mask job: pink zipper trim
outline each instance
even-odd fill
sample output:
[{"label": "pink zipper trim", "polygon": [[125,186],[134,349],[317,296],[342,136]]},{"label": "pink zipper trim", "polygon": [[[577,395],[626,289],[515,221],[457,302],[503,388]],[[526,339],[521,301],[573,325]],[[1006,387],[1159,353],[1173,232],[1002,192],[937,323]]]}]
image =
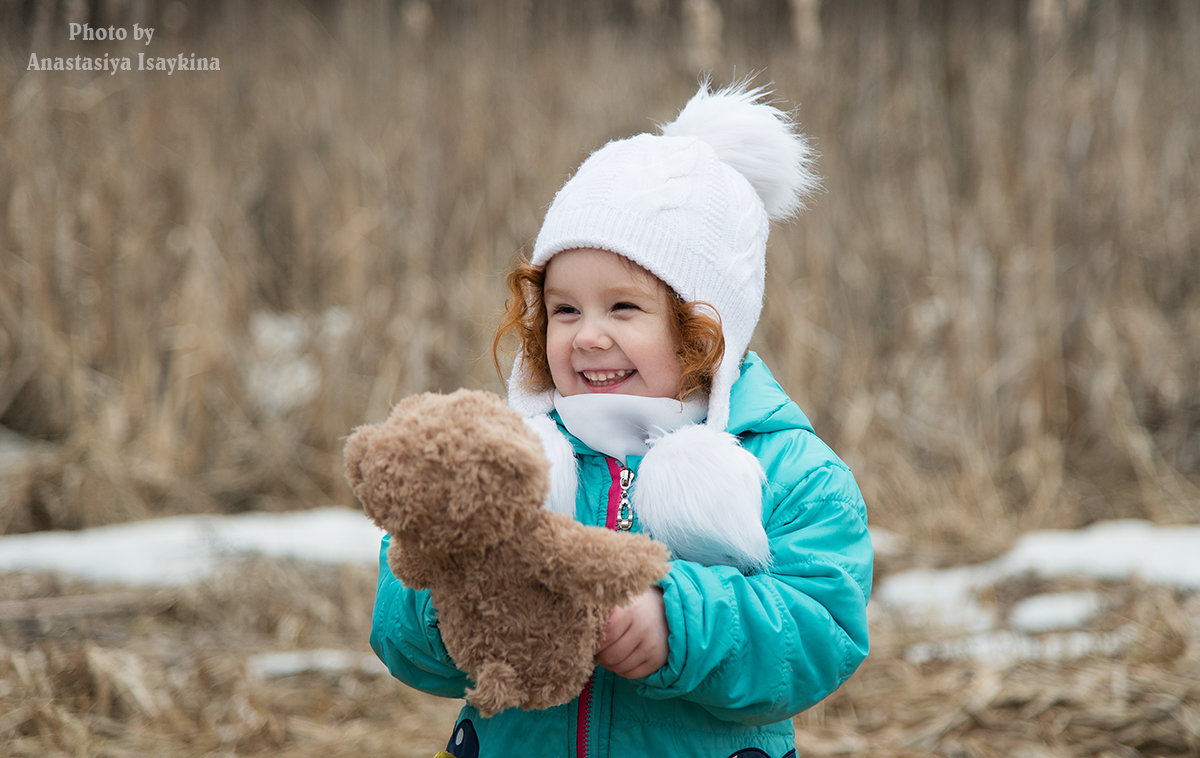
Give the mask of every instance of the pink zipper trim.
[{"label": "pink zipper trim", "polygon": [[590,719],[591,701],[594,678],[589,680],[579,696],[578,719],[576,738],[576,758],[587,758],[588,753],[587,738],[588,727]]},{"label": "pink zipper trim", "polygon": [[617,531],[617,521],[620,498],[620,479],[621,465],[615,458],[606,458],[612,481],[609,492],[606,522],[606,527],[611,530]]}]

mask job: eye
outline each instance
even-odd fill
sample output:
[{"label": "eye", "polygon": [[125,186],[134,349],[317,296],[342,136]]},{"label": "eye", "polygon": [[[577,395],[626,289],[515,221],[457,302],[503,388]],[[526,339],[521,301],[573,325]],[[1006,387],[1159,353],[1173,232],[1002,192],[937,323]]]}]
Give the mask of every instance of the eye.
[{"label": "eye", "polygon": [[551,315],[573,315],[578,313],[578,310],[572,306],[565,304],[557,304],[551,310]]},{"label": "eye", "polygon": [[613,310],[640,310],[639,306],[633,303],[629,302],[618,302],[613,306]]}]

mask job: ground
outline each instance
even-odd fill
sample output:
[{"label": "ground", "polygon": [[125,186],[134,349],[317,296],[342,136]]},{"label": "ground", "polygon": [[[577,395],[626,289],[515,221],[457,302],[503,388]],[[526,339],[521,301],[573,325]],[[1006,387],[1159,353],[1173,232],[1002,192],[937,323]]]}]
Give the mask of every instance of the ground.
[{"label": "ground", "polygon": [[[0,580],[0,736],[10,756],[91,755],[207,755],[428,757],[443,747],[459,703],[417,693],[387,676],[369,652],[367,638],[375,575],[371,566],[323,565],[257,557],[230,564],[213,577],[181,587],[147,588],[93,584],[49,574],[9,573]],[[1022,574],[998,581],[982,598],[1002,621],[985,635],[973,638],[922,625],[882,600],[872,607],[872,654],[856,675],[834,695],[796,719],[800,752],[804,756],[1191,756],[1200,751],[1200,675],[1195,637],[1200,598],[1195,592],[1123,579],[1045,578]],[[1033,597],[1078,597],[1095,597],[1093,612],[1078,630],[1030,633],[1011,628],[1022,602]],[[884,558],[877,586],[905,567]]]}]

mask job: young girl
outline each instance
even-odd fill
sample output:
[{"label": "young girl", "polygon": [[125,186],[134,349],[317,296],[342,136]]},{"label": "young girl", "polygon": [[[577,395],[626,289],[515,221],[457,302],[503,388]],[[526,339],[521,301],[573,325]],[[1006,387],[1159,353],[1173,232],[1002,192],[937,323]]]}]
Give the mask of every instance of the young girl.
[{"label": "young girl", "polygon": [[[572,514],[583,523],[652,535],[672,549],[669,576],[610,615],[591,681],[573,702],[543,711],[508,710],[486,720],[466,705],[446,747],[452,756],[514,756],[743,758],[795,756],[792,716],[827,696],[857,668],[868,652],[866,605],[871,585],[872,555],[863,500],[849,469],[816,436],[809,422],[748,346],[762,307],[768,222],[793,215],[816,185],[808,147],[785,114],[763,102],[764,90],[741,85],[713,93],[706,84],[662,132],[611,142],[591,155],[554,197],[529,260],[508,277],[514,295],[495,339],[515,335],[520,346],[509,384],[509,402],[538,431],[551,464],[552,488],[545,507]],[[460,698],[469,683],[445,651],[428,593],[406,589],[388,570],[385,537],[371,643],[396,678],[429,693]]]}]

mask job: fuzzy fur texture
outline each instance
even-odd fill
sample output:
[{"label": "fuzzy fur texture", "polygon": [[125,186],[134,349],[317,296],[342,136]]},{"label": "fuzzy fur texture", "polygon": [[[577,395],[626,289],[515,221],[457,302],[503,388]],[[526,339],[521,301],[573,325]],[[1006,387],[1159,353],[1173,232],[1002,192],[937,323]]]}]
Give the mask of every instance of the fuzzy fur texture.
[{"label": "fuzzy fur texture", "polygon": [[768,570],[771,564],[770,546],[762,521],[762,499],[765,475],[757,458],[741,446],[735,436],[714,430],[705,425],[690,425],[651,441],[651,449],[641,462],[632,498],[634,509],[648,533],[668,546],[675,557],[708,565],[731,565],[748,575]]},{"label": "fuzzy fur texture", "polygon": [[[739,444],[737,437],[704,424],[692,424],[649,440],[650,450],[641,461],[632,491],[631,502],[647,534],[670,549],[672,557],[708,565],[730,565],[747,575],[768,571],[772,561],[769,543],[762,522],[762,503],[765,475],[757,458]],[[537,428],[552,470],[571,472],[571,497],[554,497],[553,490],[545,508],[574,516],[574,489],[578,462],[570,443],[549,416],[526,418],[526,423]]]},{"label": "fuzzy fur texture", "polygon": [[765,87],[751,87],[748,80],[713,92],[706,80],[673,121],[662,127],[661,134],[671,137],[693,137],[710,145],[723,163],[735,169],[751,183],[772,220],[783,220],[793,216],[804,207],[804,200],[821,186],[815,170],[813,152],[804,137],[797,132],[790,116],[766,102],[771,92]]},{"label": "fuzzy fur texture", "polygon": [[593,659],[610,611],[667,574],[667,549],[643,535],[621,534],[579,524],[568,516],[541,508],[551,487],[541,440],[500,398],[488,392],[461,390],[449,395],[426,393],[401,401],[383,424],[359,427],[346,442],[345,457],[348,480],[368,516],[393,537],[387,558],[394,574],[412,589],[430,588],[442,639],[453,660],[475,683],[465,696],[486,717],[507,708],[542,709],[567,702],[579,694],[594,669]]},{"label": "fuzzy fur texture", "polygon": [[549,491],[543,506],[548,510],[573,517],[575,513],[575,502],[578,483],[578,464],[569,441],[559,431],[556,423],[548,416],[543,415],[524,418],[525,423],[538,437],[542,444],[543,451],[549,463]]}]

